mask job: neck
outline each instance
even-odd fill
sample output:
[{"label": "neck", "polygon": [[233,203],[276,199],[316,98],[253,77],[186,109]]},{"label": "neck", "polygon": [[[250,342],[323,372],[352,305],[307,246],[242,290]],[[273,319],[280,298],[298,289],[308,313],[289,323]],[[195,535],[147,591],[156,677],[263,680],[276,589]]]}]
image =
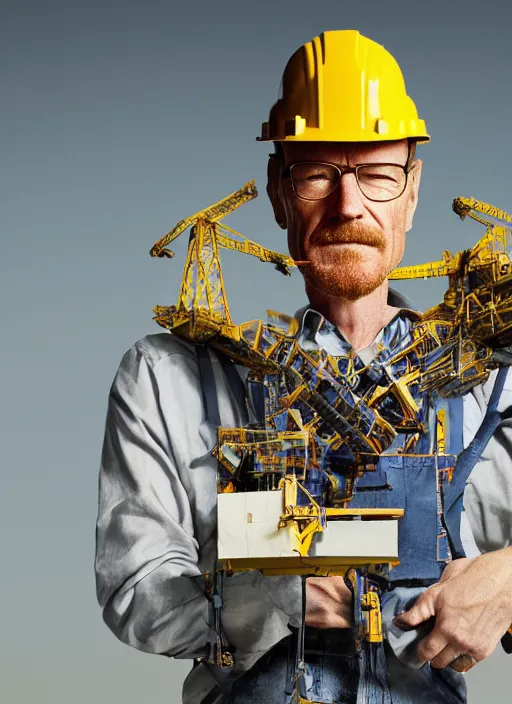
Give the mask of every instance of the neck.
[{"label": "neck", "polygon": [[387,279],[380,287],[368,295],[355,301],[327,296],[322,292],[306,284],[306,292],[312,307],[339,329],[345,338],[356,352],[366,348],[373,342],[382,328],[389,323],[400,309],[387,305],[388,285]]}]

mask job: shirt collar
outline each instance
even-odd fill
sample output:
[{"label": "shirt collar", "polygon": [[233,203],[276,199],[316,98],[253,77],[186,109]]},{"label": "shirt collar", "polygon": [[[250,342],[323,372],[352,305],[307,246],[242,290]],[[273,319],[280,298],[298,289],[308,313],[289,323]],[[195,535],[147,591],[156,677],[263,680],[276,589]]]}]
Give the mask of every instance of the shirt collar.
[{"label": "shirt collar", "polygon": [[[308,305],[300,309],[295,316],[299,323],[297,335],[297,340],[301,348],[305,351],[311,351],[320,347],[333,356],[339,356],[353,354],[352,347],[337,327]],[[411,327],[412,323],[420,318],[421,314],[415,309],[409,299],[393,289],[389,289],[388,296],[388,304],[399,309],[396,316],[384,327],[380,331],[373,342],[366,348],[358,352],[358,355],[365,364],[369,363],[385,350],[389,354],[404,339]]]}]

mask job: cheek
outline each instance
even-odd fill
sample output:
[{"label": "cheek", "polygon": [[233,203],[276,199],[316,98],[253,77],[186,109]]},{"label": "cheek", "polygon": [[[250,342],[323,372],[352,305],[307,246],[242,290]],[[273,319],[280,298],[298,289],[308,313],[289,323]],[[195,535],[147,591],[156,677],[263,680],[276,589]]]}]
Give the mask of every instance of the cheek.
[{"label": "cheek", "polygon": [[285,209],[287,221],[287,235],[289,252],[292,257],[296,259],[302,259],[306,258],[307,239],[315,227],[310,213],[303,211],[305,210],[296,204],[292,207],[289,203],[285,202]]},{"label": "cheek", "polygon": [[300,259],[301,242],[300,231],[297,225],[296,219],[293,214],[294,213],[287,212],[287,236],[288,248],[291,256],[295,259]]},{"label": "cheek", "polygon": [[292,226],[288,225],[287,237],[288,249],[291,257],[296,260],[301,259],[300,254],[298,238]]},{"label": "cheek", "polygon": [[392,222],[390,247],[389,249],[391,260],[393,267],[397,266],[401,260],[403,256],[405,248],[405,223],[406,214],[404,209],[400,208],[395,211]]},{"label": "cheek", "polygon": [[405,232],[403,226],[398,225],[393,228],[392,241],[392,249],[393,253],[403,252],[404,247],[405,243]]}]

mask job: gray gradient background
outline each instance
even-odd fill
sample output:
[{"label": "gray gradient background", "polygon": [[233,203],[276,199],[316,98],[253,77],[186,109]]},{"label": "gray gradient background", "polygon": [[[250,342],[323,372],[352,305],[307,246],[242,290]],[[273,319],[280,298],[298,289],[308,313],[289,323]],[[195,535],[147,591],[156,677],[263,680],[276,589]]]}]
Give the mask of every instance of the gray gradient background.
[{"label": "gray gradient background", "polygon": [[[184,261],[186,235],[176,246],[173,262],[149,259],[149,246],[181,219],[256,178],[262,196],[232,216],[227,223],[268,247],[285,250],[284,236],[273,221],[264,192],[267,146],[253,141],[276,95],[281,72],[291,51],[324,29],[356,28],[388,47],[402,65],[410,92],[434,139],[420,151],[425,166],[420,204],[404,263],[437,259],[444,248],[455,250],[473,243],[484,231],[477,224],[462,224],[451,212],[452,196],[471,195],[511,210],[509,167],[512,157],[510,68],[511,11],[508,2],[363,2],[280,0],[273,2],[196,2],[27,1],[1,2],[1,211],[0,303],[2,323],[0,442],[2,477],[0,532],[2,562],[0,588],[0,698],[3,703],[180,702],[181,683],[190,664],[139,653],[119,643],[103,625],[94,594],[93,560],[98,468],[108,390],[122,354],[139,336],[159,330],[151,318],[152,305],[174,303]],[[303,301],[300,275],[290,280],[250,258],[228,253],[222,257],[233,317],[238,322],[263,315],[268,306],[291,312]],[[512,661],[499,651],[469,674],[470,702],[507,702]],[[445,284],[422,281],[401,286],[422,306],[438,302]]]}]

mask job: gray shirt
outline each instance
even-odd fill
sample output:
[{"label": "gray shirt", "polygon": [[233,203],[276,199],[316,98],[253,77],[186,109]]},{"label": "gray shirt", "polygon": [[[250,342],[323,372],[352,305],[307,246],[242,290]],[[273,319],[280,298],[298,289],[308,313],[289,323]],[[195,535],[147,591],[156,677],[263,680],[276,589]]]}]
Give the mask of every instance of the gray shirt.
[{"label": "gray shirt", "polygon": [[[208,603],[202,592],[201,574],[213,567],[216,554],[216,461],[211,452],[216,443],[216,425],[206,413],[195,347],[166,332],[144,337],[125,354],[111,388],[100,472],[96,562],[97,594],[107,626],[124,642],[143,651],[188,659],[206,654],[205,646],[212,635],[208,622]],[[300,617],[300,580],[294,577],[264,577],[257,571],[238,574],[225,581],[223,626],[230,643],[236,647],[235,674],[250,668],[259,657],[290,632],[287,624],[298,625]],[[467,519],[462,528],[464,546],[471,552],[474,538],[480,551],[494,550],[512,545],[512,420],[508,420],[498,429],[467,483],[464,502]],[[235,397],[217,355],[210,353],[222,426],[235,427],[247,423],[247,410]],[[489,381],[464,397],[464,441],[467,446],[481,422],[496,374],[492,374]],[[195,704],[211,690],[214,680],[208,668],[195,667],[184,684],[184,704]],[[509,373],[499,408],[512,404],[512,378]]]}]

